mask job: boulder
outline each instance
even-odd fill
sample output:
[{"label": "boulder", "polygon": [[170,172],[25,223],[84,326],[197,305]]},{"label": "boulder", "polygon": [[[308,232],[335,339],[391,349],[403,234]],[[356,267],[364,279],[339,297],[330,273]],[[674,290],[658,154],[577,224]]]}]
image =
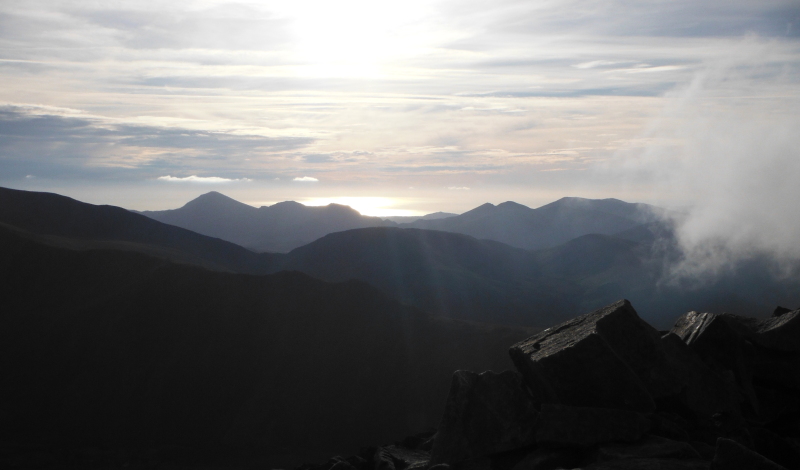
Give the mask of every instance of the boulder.
[{"label": "boulder", "polygon": [[649,430],[650,424],[646,417],[635,411],[605,408],[577,407],[564,405],[544,404],[541,408],[541,412],[537,423],[535,436],[537,444],[556,447],[588,447],[606,442],[619,441],[633,442],[638,440]]},{"label": "boulder", "polygon": [[717,447],[715,455],[709,470],[786,470],[784,467],[747,448],[733,440],[720,438],[717,443]]},{"label": "boulder", "polygon": [[507,371],[501,373],[487,372],[479,374],[467,371],[456,371],[453,376],[443,416],[433,443],[430,464],[434,465],[442,463],[452,464],[524,447],[534,443],[534,427],[538,414],[524,383],[522,376],[515,372]]},{"label": "boulder", "polygon": [[607,307],[576,318],[546,330],[512,346],[509,352],[517,369],[525,378],[536,400],[541,403],[558,403],[567,405],[624,409],[647,412],[655,410],[654,397],[680,392],[680,386],[663,366],[663,351],[659,345],[659,332],[640,319],[628,301],[623,300]]},{"label": "boulder", "polygon": [[660,341],[665,353],[667,364],[682,385],[682,389],[677,396],[680,403],[697,415],[710,417],[718,413],[738,414],[740,404],[744,399],[731,376],[727,378],[705,363],[699,355],[695,352],[675,334],[670,333],[663,336]]},{"label": "boulder", "polygon": [[752,369],[750,365],[755,354],[754,348],[750,342],[754,334],[751,328],[742,321],[740,317],[724,314],[689,312],[680,317],[671,331],[676,335],[702,358],[712,369],[717,369],[721,375],[729,374],[733,375],[737,386],[755,413],[759,413],[759,403],[752,385]]}]

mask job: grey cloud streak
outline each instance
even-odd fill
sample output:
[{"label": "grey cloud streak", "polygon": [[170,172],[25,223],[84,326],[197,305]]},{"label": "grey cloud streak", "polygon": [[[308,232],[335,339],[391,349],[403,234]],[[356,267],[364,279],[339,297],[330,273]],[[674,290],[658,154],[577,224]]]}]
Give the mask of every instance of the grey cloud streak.
[{"label": "grey cloud streak", "polygon": [[[0,161],[8,168],[14,168],[15,177],[23,173],[73,176],[97,174],[98,169],[93,167],[117,167],[117,171],[133,170],[140,178],[142,172],[155,174],[162,170],[195,171],[198,165],[217,167],[236,176],[247,172],[248,168],[230,164],[214,164],[214,160],[223,162],[300,149],[312,143],[313,139],[305,137],[270,137],[134,124],[96,117],[83,117],[79,115],[48,114],[40,109],[15,106],[1,106],[0,111]],[[142,154],[145,149],[154,152],[150,157]]]}]

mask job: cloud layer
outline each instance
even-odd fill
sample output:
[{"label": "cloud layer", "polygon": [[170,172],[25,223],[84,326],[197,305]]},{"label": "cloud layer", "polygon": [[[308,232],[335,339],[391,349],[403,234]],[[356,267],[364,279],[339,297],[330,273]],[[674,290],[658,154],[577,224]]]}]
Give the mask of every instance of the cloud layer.
[{"label": "cloud layer", "polygon": [[[440,210],[459,212],[486,202],[515,200],[535,207],[562,196],[610,197],[666,204],[690,203],[692,191],[671,190],[690,178],[692,157],[670,159],[669,147],[694,155],[722,151],[704,146],[757,133],[744,125],[747,115],[770,120],[775,106],[796,100],[800,83],[800,4],[793,0],[728,1],[510,0],[367,2],[362,0],[277,2],[205,0],[201,2],[114,1],[103,5],[72,0],[1,3],[0,9],[0,121],[0,185],[45,189],[70,180],[76,185],[128,185],[130,194],[163,176],[254,180],[248,187],[274,192],[277,201],[297,197],[292,188],[329,193],[299,196],[407,195],[410,186]],[[731,58],[728,67],[719,63],[756,46],[764,58],[758,71],[742,79],[711,78],[716,67],[738,76],[749,59]],[[610,177],[605,165],[635,151],[656,163],[626,167],[624,174]],[[761,92],[732,113],[726,97],[746,96],[753,88]],[[676,105],[701,76],[706,76],[692,105]],[[97,188],[97,199],[112,203],[120,192]],[[659,185],[641,175],[658,173],[672,185]],[[306,175],[318,179],[318,184],[291,184]],[[751,148],[750,142],[739,142],[737,149]]]}]

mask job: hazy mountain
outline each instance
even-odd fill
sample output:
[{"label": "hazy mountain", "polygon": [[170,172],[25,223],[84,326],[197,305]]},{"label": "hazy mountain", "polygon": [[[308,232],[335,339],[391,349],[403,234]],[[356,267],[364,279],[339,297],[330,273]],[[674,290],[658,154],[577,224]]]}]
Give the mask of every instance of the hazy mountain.
[{"label": "hazy mountain", "polygon": [[124,250],[74,250],[44,245],[18,229],[0,228],[0,373],[4,380],[0,400],[0,440],[34,448],[56,449],[46,452],[50,459],[68,459],[75,449],[98,448],[134,461],[155,460],[205,466],[238,458],[270,468],[292,465],[330,455],[355,453],[360,446],[388,442],[439,424],[453,369],[502,370],[510,367],[506,352],[508,345],[527,336],[532,330],[485,326],[433,317],[398,303],[363,282],[325,283],[296,272],[262,276],[215,272]]},{"label": "hazy mountain", "polygon": [[0,223],[17,227],[44,237],[40,241],[75,248],[115,248],[137,251],[181,262],[196,264],[216,269],[229,270],[240,272],[265,272],[275,255],[257,254],[235,244],[162,223],[118,207],[85,203],[57,194],[0,188]]},{"label": "hazy mountain", "polygon": [[657,219],[660,209],[644,204],[628,203],[614,199],[596,200],[568,197],[535,209],[513,202],[506,202],[496,206],[488,203],[458,216],[435,220],[420,220],[401,226],[417,228],[440,230],[465,234],[481,239],[488,239],[502,242],[512,246],[528,249],[539,249],[553,247],[583,235],[595,233],[600,234],[614,234]]},{"label": "hazy mountain", "polygon": [[413,222],[417,220],[434,220],[457,216],[458,214],[442,212],[436,212],[421,216],[396,216],[382,217],[382,219],[391,221],[399,224],[404,223],[409,223]]},{"label": "hazy mountain", "polygon": [[[0,223],[18,223],[31,232],[42,231],[37,240],[53,245],[84,250],[114,248],[138,251],[170,260],[230,271],[250,273],[272,273],[287,269],[301,271],[330,282],[358,279],[381,289],[386,294],[435,315],[486,322],[548,327],[579,311],[587,311],[625,297],[639,305],[641,315],[654,324],[667,327],[676,316],[691,310],[708,310],[753,315],[771,311],[775,305],[800,304],[800,275],[763,258],[756,258],[712,278],[671,281],[667,269],[681,257],[669,225],[659,222],[636,225],[615,235],[588,234],[547,249],[531,251],[459,234],[440,231],[379,227],[335,232],[287,254],[257,254],[227,242],[197,234],[112,207],[90,205],[52,194],[0,190]],[[500,205],[515,211],[521,208],[509,204]]]},{"label": "hazy mountain", "polygon": [[160,211],[143,211],[141,214],[164,223],[177,226],[210,236],[220,238],[259,252],[287,252],[294,248],[307,244],[329,233],[356,228],[395,225],[379,218],[363,216],[350,207],[336,204],[319,207],[313,207],[290,201],[257,208],[241,203],[217,192],[210,192],[191,201],[179,209]]},{"label": "hazy mountain", "polygon": [[282,261],[281,268],[298,270],[319,278],[332,281],[358,279],[377,287],[401,301],[438,315],[485,322],[542,326],[550,326],[581,311],[587,311],[624,297],[636,302],[643,317],[657,326],[668,326],[680,315],[690,310],[715,311],[752,315],[767,314],[777,305],[800,303],[800,267],[791,275],[777,276],[775,263],[767,259],[754,259],[712,279],[692,279],[677,283],[670,282],[668,267],[681,256],[658,223],[632,228],[623,235],[634,239],[598,234],[585,235],[553,248],[533,251],[524,250],[496,242],[453,233],[416,229],[382,228],[359,229],[331,234],[289,253]]}]

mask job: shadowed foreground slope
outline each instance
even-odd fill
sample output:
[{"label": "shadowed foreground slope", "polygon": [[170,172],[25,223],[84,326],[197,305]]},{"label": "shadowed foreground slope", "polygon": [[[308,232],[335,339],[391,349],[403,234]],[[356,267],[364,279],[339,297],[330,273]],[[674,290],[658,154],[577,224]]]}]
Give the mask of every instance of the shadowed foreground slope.
[{"label": "shadowed foreground slope", "polygon": [[171,263],[137,253],[106,250],[75,251],[41,245],[17,230],[2,227],[0,233],[0,373],[5,380],[0,400],[3,440],[46,447],[73,448],[124,448],[134,461],[142,452],[188,447],[178,460],[200,459],[207,464],[234,455],[272,465],[286,465],[332,453],[354,452],[361,445],[396,439],[438,423],[452,370],[464,368],[502,370],[510,367],[504,347],[526,336],[530,330],[491,327],[433,318],[390,299],[360,281],[332,285],[292,271],[264,276],[222,273]]}]

